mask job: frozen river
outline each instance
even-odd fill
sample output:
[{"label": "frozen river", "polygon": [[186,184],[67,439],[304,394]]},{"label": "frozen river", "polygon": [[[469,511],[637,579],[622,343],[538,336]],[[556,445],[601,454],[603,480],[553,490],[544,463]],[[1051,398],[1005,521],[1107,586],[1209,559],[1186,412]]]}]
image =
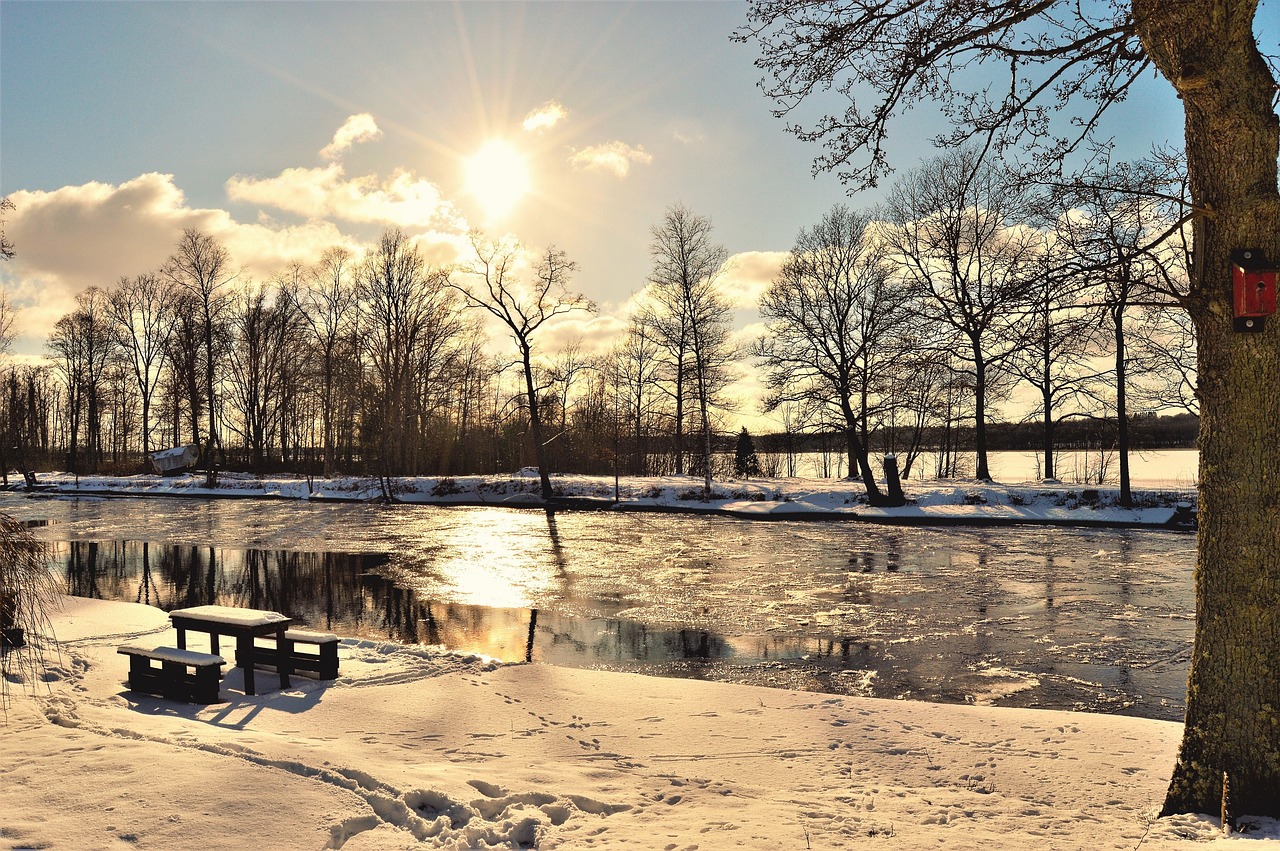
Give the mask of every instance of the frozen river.
[{"label": "frozen river", "polygon": [[682,515],[588,512],[543,513],[529,510],[185,499],[33,499],[3,495],[0,510],[37,523],[36,534],[56,545],[52,566],[69,593],[152,603],[166,609],[212,602],[279,609],[312,626],[345,634],[440,644],[515,661],[520,659],[881,697],[1078,709],[1180,720],[1193,627],[1194,537],[1188,533],[1034,527],[968,528],[888,527],[846,522],[765,522]]}]

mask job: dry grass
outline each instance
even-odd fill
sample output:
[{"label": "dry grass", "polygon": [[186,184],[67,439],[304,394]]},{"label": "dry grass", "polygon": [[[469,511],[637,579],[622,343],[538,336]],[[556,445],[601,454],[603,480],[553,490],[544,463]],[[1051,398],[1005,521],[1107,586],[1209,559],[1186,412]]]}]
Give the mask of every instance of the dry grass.
[{"label": "dry grass", "polygon": [[45,670],[45,651],[56,646],[48,612],[57,605],[58,595],[54,579],[48,568],[48,555],[45,543],[36,538],[25,525],[6,515],[0,514],[0,625],[11,638],[16,638],[18,629],[26,640],[22,646],[12,646],[8,641],[0,641],[0,706],[7,706],[11,683],[27,686],[34,685]]}]

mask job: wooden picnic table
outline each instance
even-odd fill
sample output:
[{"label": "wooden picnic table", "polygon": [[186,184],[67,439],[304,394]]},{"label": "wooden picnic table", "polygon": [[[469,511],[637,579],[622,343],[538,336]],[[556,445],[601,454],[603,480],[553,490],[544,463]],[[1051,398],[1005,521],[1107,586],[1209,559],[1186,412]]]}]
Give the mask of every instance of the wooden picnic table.
[{"label": "wooden picnic table", "polygon": [[277,650],[277,669],[282,689],[289,687],[290,662],[283,636],[293,619],[273,611],[213,605],[170,611],[170,619],[177,632],[177,644],[180,649],[186,649],[186,631],[207,632],[210,636],[210,652],[216,656],[219,652],[218,642],[220,634],[236,638],[235,665],[243,670],[245,694],[255,695],[254,666],[255,653],[254,637],[275,635]]}]

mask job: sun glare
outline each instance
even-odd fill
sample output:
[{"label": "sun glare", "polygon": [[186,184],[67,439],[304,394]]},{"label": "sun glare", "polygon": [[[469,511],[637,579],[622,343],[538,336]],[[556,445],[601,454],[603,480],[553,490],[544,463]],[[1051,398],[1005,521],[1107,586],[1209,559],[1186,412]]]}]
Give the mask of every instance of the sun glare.
[{"label": "sun glare", "polygon": [[489,219],[499,219],[509,214],[530,188],[530,176],[525,158],[509,143],[502,140],[493,140],[488,142],[466,161],[466,190],[479,201]]}]

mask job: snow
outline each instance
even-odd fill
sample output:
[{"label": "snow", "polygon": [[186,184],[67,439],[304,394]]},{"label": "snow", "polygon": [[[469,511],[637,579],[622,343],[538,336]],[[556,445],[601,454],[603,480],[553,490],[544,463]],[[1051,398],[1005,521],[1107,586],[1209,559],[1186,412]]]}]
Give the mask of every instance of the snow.
[{"label": "snow", "polygon": [[341,678],[330,683],[295,676],[292,687],[246,697],[239,670],[228,669],[218,705],[191,706],[128,691],[121,642],[173,644],[176,636],[162,613],[149,606],[68,598],[51,620],[61,645],[48,647],[46,671],[36,682],[11,683],[9,708],[0,719],[0,835],[8,848],[195,849],[249,847],[377,851],[425,848],[821,849],[883,847],[1135,849],[1280,846],[1280,823],[1262,819],[1229,838],[1208,815],[1155,819],[1181,737],[1181,724],[1132,717],[881,700],[535,665],[507,665],[430,648],[344,638],[339,647]]},{"label": "snow", "polygon": [[275,612],[216,605],[202,605],[196,607],[174,610],[170,615],[178,615],[193,620],[249,628],[266,626],[289,620],[286,616]]},{"label": "snow", "polygon": [[125,644],[120,647],[119,651],[127,655],[131,653],[158,660],[175,662],[180,664],[193,665],[201,665],[216,662],[220,665],[226,662],[221,656],[176,648],[168,645],[160,645],[148,643],[144,645]]},{"label": "snow", "polygon": [[[903,483],[909,504],[895,508],[870,507],[861,481],[846,479],[788,478],[715,481],[711,498],[703,499],[703,479],[689,476],[621,477],[616,485],[612,476],[558,475],[550,477],[558,498],[587,501],[592,507],[620,510],[691,511],[760,519],[838,519],[921,524],[978,523],[991,525],[1029,523],[1096,526],[1163,526],[1173,523],[1189,524],[1194,516],[1195,490],[1186,488],[1167,489],[1134,487],[1134,507],[1120,507],[1118,488],[1047,481],[1003,484],[975,480],[913,481]],[[365,477],[310,478],[223,473],[215,489],[206,488],[203,472],[174,477],[152,475],[76,477],[66,473],[41,473],[38,484],[43,491],[60,494],[219,497],[365,501],[380,499],[384,492],[376,479]],[[497,505],[516,507],[543,507],[536,470],[527,467],[515,474],[499,476],[401,477],[391,479],[392,498],[403,503]]]}]

